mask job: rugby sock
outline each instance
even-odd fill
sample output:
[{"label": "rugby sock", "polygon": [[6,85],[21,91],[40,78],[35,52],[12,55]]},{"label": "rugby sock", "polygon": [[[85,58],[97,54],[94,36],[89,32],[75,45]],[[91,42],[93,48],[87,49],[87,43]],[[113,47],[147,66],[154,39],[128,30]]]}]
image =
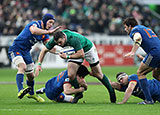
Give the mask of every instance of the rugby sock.
[{"label": "rugby sock", "polygon": [[147,78],[142,79],[138,80],[140,81],[140,85],[144,94],[146,100],[148,101],[152,101],[152,99],[150,91],[148,85],[149,87],[147,80]]},{"label": "rugby sock", "polygon": [[110,100],[113,104],[114,103],[116,102],[116,98],[115,91],[114,90],[110,84],[109,80],[108,79],[105,75],[104,73],[103,78],[104,79],[99,79],[102,83],[108,90],[110,96]]},{"label": "rugby sock", "polygon": [[26,84],[32,88],[30,92],[29,93],[30,95],[34,95],[34,81],[35,80],[31,81],[26,80]]},{"label": "rugby sock", "polygon": [[23,89],[23,84],[24,74],[20,73],[19,72],[16,76],[16,82],[17,84],[18,92]]}]

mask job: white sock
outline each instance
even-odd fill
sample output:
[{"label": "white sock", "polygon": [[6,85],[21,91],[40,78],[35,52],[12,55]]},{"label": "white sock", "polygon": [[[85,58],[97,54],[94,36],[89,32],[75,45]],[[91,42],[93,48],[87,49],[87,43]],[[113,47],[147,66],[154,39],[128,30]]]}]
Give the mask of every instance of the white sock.
[{"label": "white sock", "polygon": [[70,95],[67,95],[63,94],[65,95],[64,100],[64,102],[72,102],[72,101],[74,97]]}]

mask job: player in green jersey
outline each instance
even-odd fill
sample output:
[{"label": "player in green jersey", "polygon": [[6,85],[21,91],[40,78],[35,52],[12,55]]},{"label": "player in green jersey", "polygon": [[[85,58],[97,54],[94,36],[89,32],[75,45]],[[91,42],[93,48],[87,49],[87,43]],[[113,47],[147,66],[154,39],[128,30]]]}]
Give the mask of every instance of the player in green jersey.
[{"label": "player in green jersey", "polygon": [[[64,59],[68,59],[68,75],[70,79],[70,81],[75,88],[79,88],[79,85],[75,76],[76,76],[76,73],[79,67],[82,63],[85,58],[87,62],[89,62],[91,69],[90,75],[91,75],[95,77],[102,82],[102,83],[108,90],[110,95],[110,99],[112,103],[115,103],[116,101],[116,96],[114,90],[111,86],[107,77],[102,72],[101,67],[99,63],[99,59],[96,48],[92,42],[82,35],[78,33],[68,30],[61,30],[63,31],[58,31],[53,34],[53,38],[47,43],[45,48],[43,49],[42,50],[39,56],[38,63],[39,61],[39,66],[37,66],[36,71],[36,75],[38,75],[40,70],[41,71],[42,71],[41,64],[46,53],[49,51],[55,54],[56,50],[53,46],[58,45],[62,47],[69,46],[73,47],[75,49],[75,53],[71,55],[67,55],[64,53],[59,53],[59,56]],[[81,98],[84,96],[81,94],[77,94],[73,100],[73,103],[77,103],[79,98]]]}]

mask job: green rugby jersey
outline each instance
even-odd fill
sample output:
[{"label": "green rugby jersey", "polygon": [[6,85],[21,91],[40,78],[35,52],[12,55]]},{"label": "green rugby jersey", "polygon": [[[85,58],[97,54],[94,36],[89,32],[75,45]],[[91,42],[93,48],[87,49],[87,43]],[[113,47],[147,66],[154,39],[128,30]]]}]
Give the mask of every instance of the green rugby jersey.
[{"label": "green rugby jersey", "polygon": [[[86,52],[91,49],[93,45],[92,42],[82,35],[76,32],[74,32],[66,29],[62,31],[67,37],[67,42],[66,42],[64,47],[66,46],[70,46],[74,48],[75,50],[76,51],[81,50],[83,47],[84,52]],[[52,49],[55,45],[57,45],[55,41],[54,42],[54,38],[52,38],[46,45],[47,50],[48,49]]]}]

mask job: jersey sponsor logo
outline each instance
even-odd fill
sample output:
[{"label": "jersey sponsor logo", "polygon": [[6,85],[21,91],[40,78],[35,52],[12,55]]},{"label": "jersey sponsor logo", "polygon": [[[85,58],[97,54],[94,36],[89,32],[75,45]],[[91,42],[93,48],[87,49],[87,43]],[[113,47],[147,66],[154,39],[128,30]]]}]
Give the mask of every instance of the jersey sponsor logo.
[{"label": "jersey sponsor logo", "polygon": [[66,77],[65,82],[69,82],[69,78],[67,78]]}]

